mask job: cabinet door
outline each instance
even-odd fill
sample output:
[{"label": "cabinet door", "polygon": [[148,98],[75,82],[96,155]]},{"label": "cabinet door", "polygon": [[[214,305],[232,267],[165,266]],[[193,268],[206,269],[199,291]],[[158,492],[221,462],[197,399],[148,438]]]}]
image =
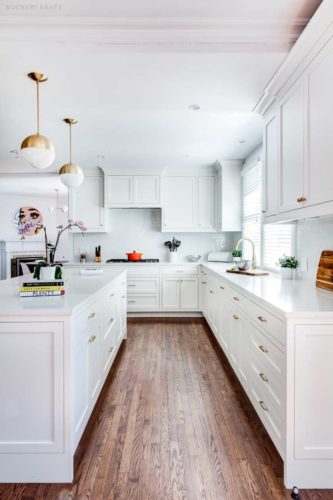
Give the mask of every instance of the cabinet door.
[{"label": "cabinet door", "polygon": [[282,212],[300,208],[303,202],[297,201],[304,196],[304,188],[303,184],[304,178],[303,172],[304,172],[304,109],[303,87],[301,86],[294,89],[281,106],[281,149],[280,192],[281,199],[280,208]]},{"label": "cabinet door", "polygon": [[87,228],[87,232],[101,232],[106,231],[106,228],[103,197],[103,178],[100,176],[87,176],[81,186],[74,192],[75,215],[71,216],[76,220],[82,220]]},{"label": "cabinet door", "polygon": [[231,308],[232,320],[230,332],[230,358],[236,373],[242,384],[246,385],[248,378],[248,356],[249,346],[248,337],[245,318],[243,317],[243,313],[236,308]]},{"label": "cabinet door", "polygon": [[308,131],[308,152],[309,158],[307,182],[306,204],[311,205],[333,200],[333,183],[332,168],[333,146],[332,134],[333,126],[333,116],[332,112],[333,100],[332,86],[333,74],[333,52],[331,47],[329,51],[320,62],[316,62],[309,74],[308,79],[309,124]]},{"label": "cabinet door", "polygon": [[172,176],[164,178],[164,198],[162,231],[174,231],[176,230],[188,232],[196,230],[196,212],[195,208],[196,200],[196,178],[188,176]]},{"label": "cabinet door", "polygon": [[198,178],[198,231],[215,231],[215,177],[211,176],[202,176]]},{"label": "cabinet door", "polygon": [[88,397],[88,344],[85,340],[77,341],[73,349],[72,365],[73,383],[72,395],[73,405],[73,414],[74,448],[75,448],[82,434],[84,424],[89,407],[90,401]]},{"label": "cabinet door", "polygon": [[279,114],[277,113],[270,117],[264,127],[264,154],[263,177],[263,212],[266,216],[275,215],[278,211],[278,207],[279,203],[278,198],[279,188],[278,190],[279,180],[279,143],[280,139],[279,128]]},{"label": "cabinet door", "polygon": [[162,283],[162,310],[179,310],[180,306],[180,280],[177,278],[163,278]]},{"label": "cabinet door", "polygon": [[199,297],[198,278],[182,278],[180,281],[180,310],[198,310],[199,306]]},{"label": "cabinet door", "polygon": [[227,295],[223,285],[223,283],[219,283],[219,287],[217,293],[218,298],[217,301],[218,327],[218,338],[221,345],[227,356],[229,354],[230,332],[231,313],[231,309]]},{"label": "cabinet door", "polygon": [[160,180],[159,176],[145,175],[133,176],[133,203],[138,205],[153,206],[158,206],[160,203]]},{"label": "cabinet door", "polygon": [[89,331],[89,332],[86,338],[86,341],[88,345],[87,359],[88,377],[88,396],[90,401],[94,401],[97,397],[99,392],[99,388],[101,383],[101,375],[99,355],[99,345],[98,330]]},{"label": "cabinet door", "polygon": [[106,175],[105,202],[105,207],[116,206],[124,206],[132,204],[133,198],[133,177],[124,175]]}]

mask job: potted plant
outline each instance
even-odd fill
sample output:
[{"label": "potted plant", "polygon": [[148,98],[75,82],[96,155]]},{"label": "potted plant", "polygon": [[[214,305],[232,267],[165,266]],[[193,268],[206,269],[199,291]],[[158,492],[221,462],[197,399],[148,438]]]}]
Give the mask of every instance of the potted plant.
[{"label": "potted plant", "polygon": [[233,250],[232,254],[233,260],[233,261],[237,262],[241,261],[242,257],[242,250]]},{"label": "potted plant", "polygon": [[284,254],[283,253],[283,257],[279,258],[278,261],[278,265],[280,266],[281,276],[282,279],[289,279],[289,280],[293,279],[294,275],[294,270],[297,268],[298,262],[295,256],[288,256]]},{"label": "potted plant", "polygon": [[[39,261],[35,267],[33,278],[46,281],[57,279],[58,280],[62,278],[62,268],[60,264],[55,262],[55,256],[58,245],[62,234],[67,230],[69,230],[74,227],[78,227],[82,232],[82,233],[87,230],[82,221],[77,221],[69,220],[67,225],[65,227],[61,225],[57,227],[58,232],[55,244],[48,242],[47,230],[45,226],[39,225],[38,229],[44,231],[45,247],[45,260]],[[21,238],[24,239],[25,230],[21,226],[20,230]]]}]

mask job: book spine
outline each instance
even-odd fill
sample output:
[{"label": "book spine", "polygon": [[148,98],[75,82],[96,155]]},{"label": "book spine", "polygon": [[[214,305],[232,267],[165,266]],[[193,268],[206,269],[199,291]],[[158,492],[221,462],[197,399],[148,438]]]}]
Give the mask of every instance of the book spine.
[{"label": "book spine", "polygon": [[59,291],[63,288],[60,286],[40,286],[36,287],[21,287],[19,288],[20,292],[37,291]]},{"label": "book spine", "polygon": [[37,281],[35,282],[27,282],[22,284],[23,287],[31,287],[50,286],[63,286],[65,282],[61,281],[48,281],[50,282],[44,281]]},{"label": "book spine", "polygon": [[63,290],[59,291],[40,291],[24,292],[20,292],[20,297],[38,297],[55,296],[59,296],[64,295],[65,291]]}]

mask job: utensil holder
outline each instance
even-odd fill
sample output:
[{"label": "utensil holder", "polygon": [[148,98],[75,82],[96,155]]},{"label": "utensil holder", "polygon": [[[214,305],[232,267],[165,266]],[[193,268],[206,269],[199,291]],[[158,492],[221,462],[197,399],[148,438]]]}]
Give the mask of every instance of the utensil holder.
[{"label": "utensil holder", "polygon": [[178,260],[178,256],[176,252],[170,252],[169,255],[169,262],[172,263],[176,263]]}]

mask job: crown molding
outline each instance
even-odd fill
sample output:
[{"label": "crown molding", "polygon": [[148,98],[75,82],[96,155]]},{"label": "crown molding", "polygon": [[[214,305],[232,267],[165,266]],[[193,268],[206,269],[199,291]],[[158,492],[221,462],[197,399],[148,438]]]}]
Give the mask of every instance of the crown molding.
[{"label": "crown molding", "polygon": [[323,0],[323,1],[284,61],[265,88],[263,93],[253,110],[265,116],[270,112],[275,105],[295,82],[299,79],[311,62],[325,46],[333,36],[333,4],[332,0]]},{"label": "crown molding", "polygon": [[85,17],[71,17],[55,16],[51,17],[9,16],[1,16],[0,21],[0,42],[35,42],[88,43],[121,46],[157,47],[162,46],[186,48],[214,47],[220,50],[266,51],[288,50],[293,45],[308,22],[308,19],[300,18],[290,23],[277,20],[230,19],[168,18],[119,18]]}]

